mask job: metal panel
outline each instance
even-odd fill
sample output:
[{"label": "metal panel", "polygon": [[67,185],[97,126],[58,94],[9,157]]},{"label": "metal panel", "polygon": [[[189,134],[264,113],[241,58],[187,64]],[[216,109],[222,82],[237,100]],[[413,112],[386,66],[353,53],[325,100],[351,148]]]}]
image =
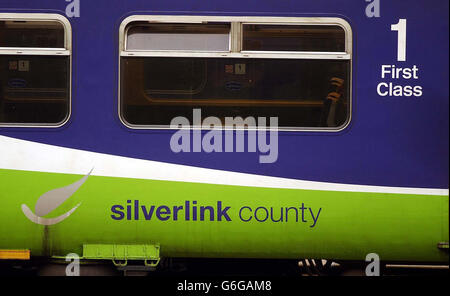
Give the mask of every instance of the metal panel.
[{"label": "metal panel", "polygon": [[159,245],[123,245],[101,244],[83,244],[83,259],[90,259],[113,260],[159,260]]},{"label": "metal panel", "polygon": [[30,258],[30,250],[0,250],[0,260],[29,260]]}]

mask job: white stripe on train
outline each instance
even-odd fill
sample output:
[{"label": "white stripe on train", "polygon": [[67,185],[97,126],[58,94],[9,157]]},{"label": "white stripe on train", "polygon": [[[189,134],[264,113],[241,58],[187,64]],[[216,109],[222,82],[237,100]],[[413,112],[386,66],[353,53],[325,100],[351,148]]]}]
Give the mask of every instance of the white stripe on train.
[{"label": "white stripe on train", "polygon": [[44,172],[86,175],[93,168],[92,175],[99,176],[157,180],[186,182],[254,187],[313,190],[351,192],[432,195],[449,195],[449,189],[437,189],[356,185],[308,181],[226,171],[137,159],[61,147],[0,136],[0,168],[5,169]]}]

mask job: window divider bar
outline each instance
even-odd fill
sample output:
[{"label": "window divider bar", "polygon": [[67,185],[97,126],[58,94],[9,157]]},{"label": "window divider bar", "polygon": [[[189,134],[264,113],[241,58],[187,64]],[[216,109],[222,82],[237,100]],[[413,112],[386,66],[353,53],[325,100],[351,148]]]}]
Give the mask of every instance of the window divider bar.
[{"label": "window divider bar", "polygon": [[120,55],[122,57],[193,57],[191,58],[200,57],[225,58],[263,58],[286,59],[317,59],[340,60],[351,60],[351,55],[346,53],[324,53],[304,52],[302,53],[298,52],[294,53],[290,52],[286,53],[280,52],[200,52],[192,51],[194,52],[182,51],[122,51]]},{"label": "window divider bar", "polygon": [[32,55],[53,56],[70,56],[71,54],[70,50],[60,50],[40,49],[30,49],[22,48],[24,49],[16,48],[7,49],[5,48],[0,48],[0,55]]},{"label": "window divider bar", "polygon": [[242,48],[241,43],[241,23],[237,22],[232,22],[231,25],[231,33],[230,31],[231,37],[231,52],[236,52],[236,53],[240,52]]}]

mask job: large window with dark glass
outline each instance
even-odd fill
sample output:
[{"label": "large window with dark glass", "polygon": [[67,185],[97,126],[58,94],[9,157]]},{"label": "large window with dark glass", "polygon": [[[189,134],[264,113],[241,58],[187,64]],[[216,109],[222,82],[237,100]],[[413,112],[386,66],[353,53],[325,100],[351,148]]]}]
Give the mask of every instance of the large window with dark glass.
[{"label": "large window with dark glass", "polygon": [[59,126],[67,120],[70,114],[71,64],[70,26],[60,15],[6,14],[0,14],[0,126]]},{"label": "large window with dark glass", "polygon": [[298,23],[277,24],[247,23],[233,18],[228,24],[220,18],[221,23],[206,20],[196,24],[140,22],[131,22],[126,25],[120,60],[120,115],[123,122],[131,128],[156,128],[169,126],[172,119],[179,116],[191,118],[193,109],[201,108],[202,118],[213,116],[220,118],[225,126],[225,117],[278,117],[278,123],[281,129],[313,129],[326,130],[343,128],[349,120],[351,107],[351,63],[350,32],[332,20],[304,24]]}]

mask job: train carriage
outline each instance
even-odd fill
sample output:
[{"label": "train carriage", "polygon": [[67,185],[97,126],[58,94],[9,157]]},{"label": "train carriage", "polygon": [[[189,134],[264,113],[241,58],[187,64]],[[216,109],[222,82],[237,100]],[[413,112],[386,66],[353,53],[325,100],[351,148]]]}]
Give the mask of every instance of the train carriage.
[{"label": "train carriage", "polygon": [[164,258],[326,259],[336,261],[365,261],[367,254],[375,254],[382,262],[448,264],[448,138],[448,1],[384,1],[330,1],[157,1],[117,0],[76,1],[0,1],[0,260],[44,258],[51,261],[73,254],[86,261],[110,261],[120,267],[134,260],[153,268]]}]

